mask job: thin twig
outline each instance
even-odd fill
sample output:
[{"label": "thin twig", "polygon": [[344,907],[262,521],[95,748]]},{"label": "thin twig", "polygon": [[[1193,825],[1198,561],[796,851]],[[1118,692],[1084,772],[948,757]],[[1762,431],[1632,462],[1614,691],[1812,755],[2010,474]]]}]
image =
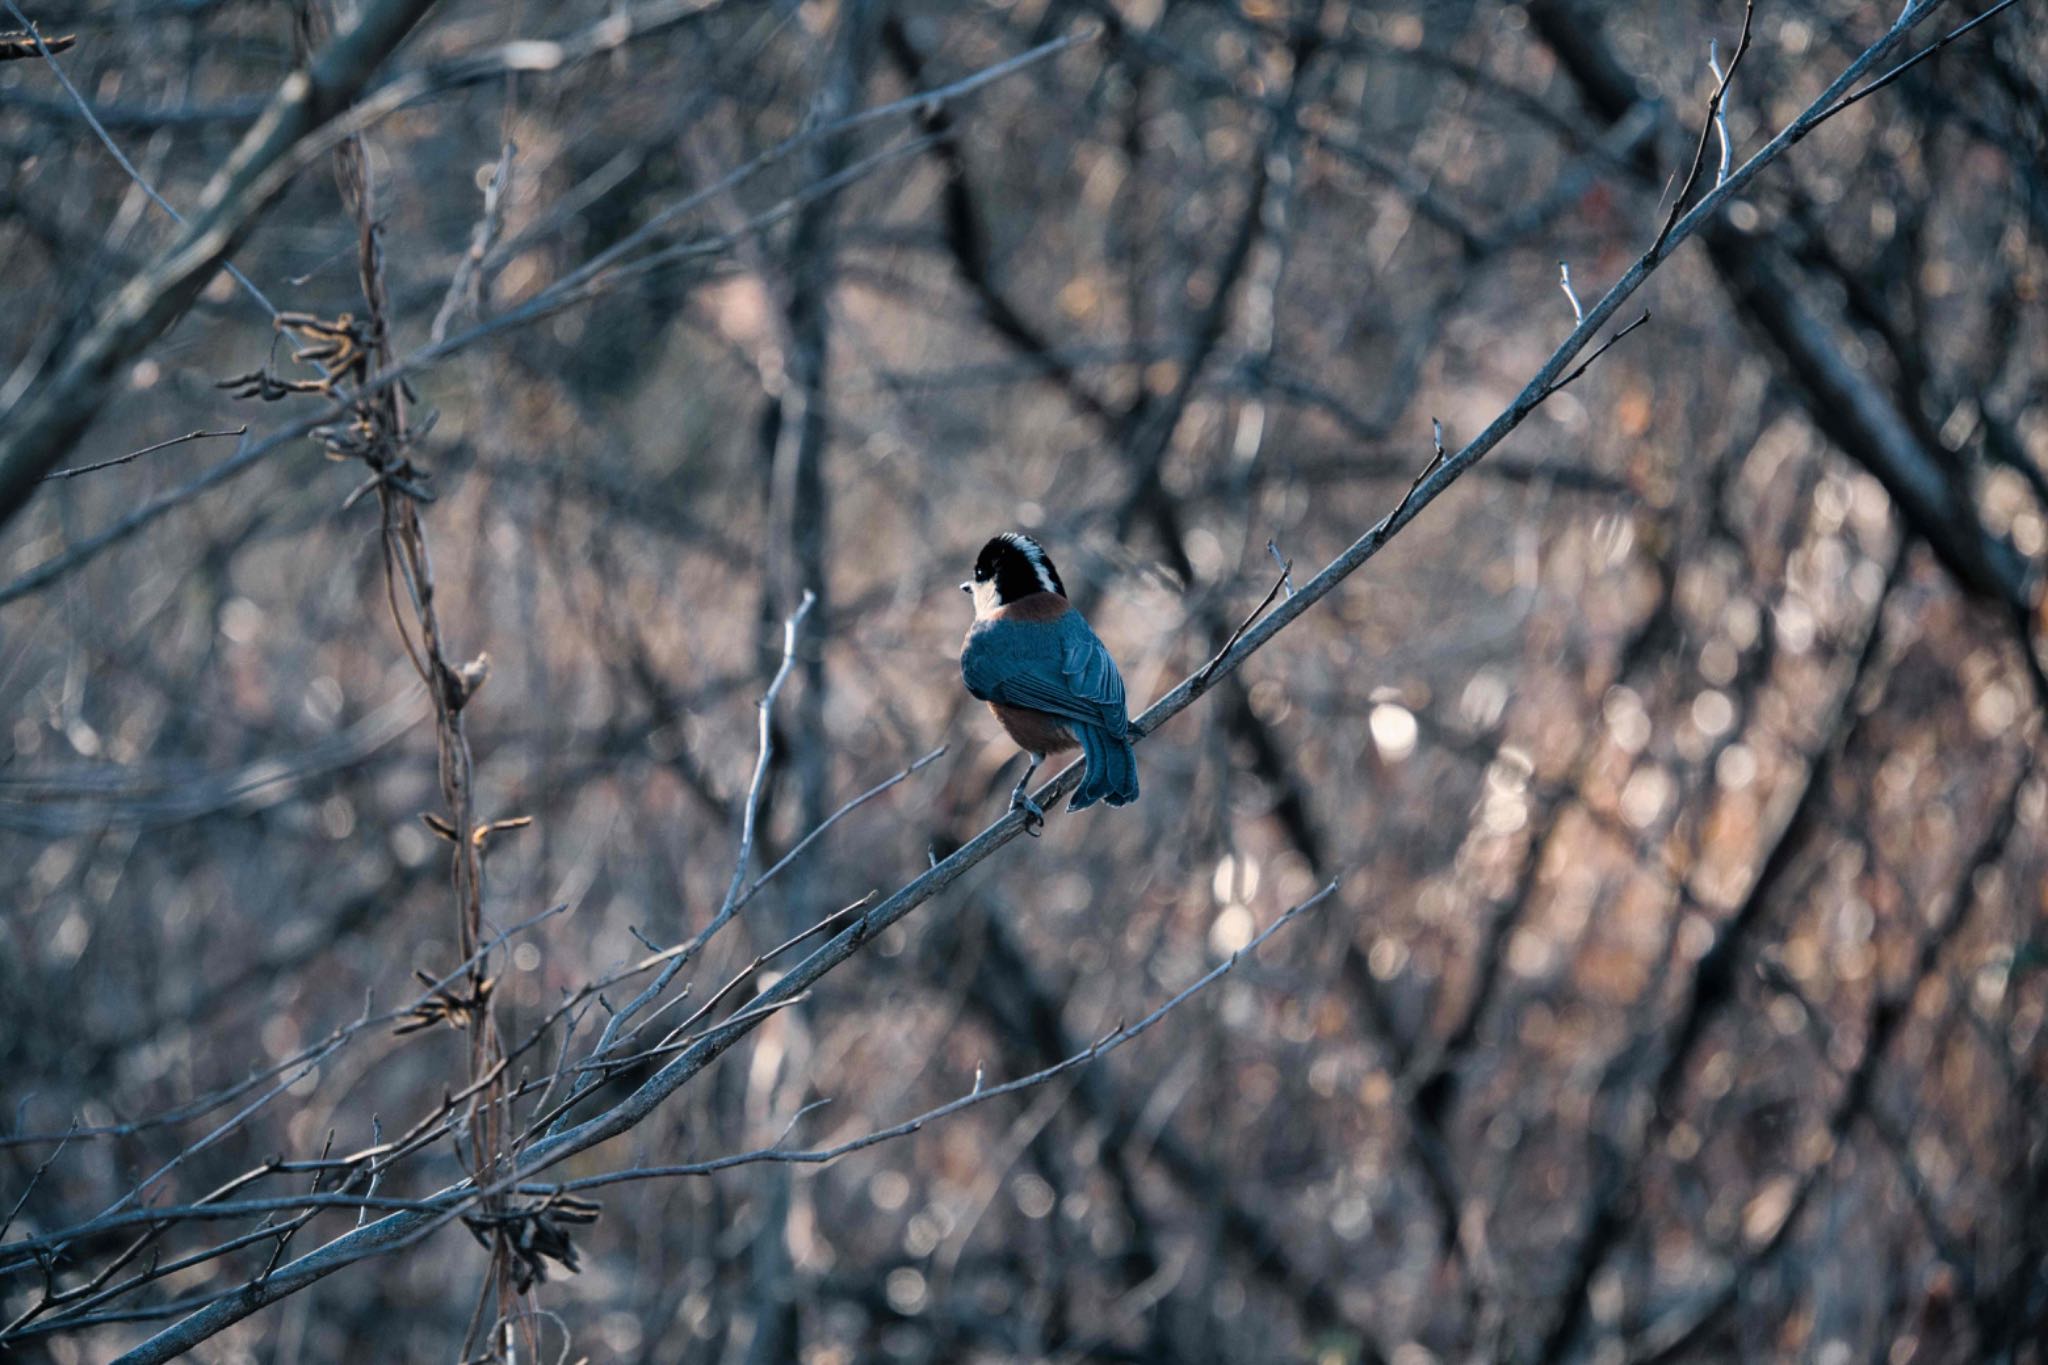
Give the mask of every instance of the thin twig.
[{"label": "thin twig", "polygon": [[[1441,420],[1433,417],[1431,421],[1432,439],[1432,457],[1420,472],[1415,475],[1394,509],[1382,524],[1387,524],[1401,516],[1427,480],[1441,468],[1448,458],[1445,446]],[[1577,309],[1577,299],[1573,297],[1573,306]],[[1570,292],[1567,284],[1568,297]]]},{"label": "thin twig", "polygon": [[70,1138],[68,1134],[37,1167],[28,1180],[22,1192],[11,1208],[5,1220],[0,1220],[0,1238],[4,1238],[6,1233],[11,1227],[42,1177],[61,1155]]},{"label": "thin twig", "polygon": [[1896,81],[1917,65],[2014,4],[2018,0],[2001,0],[1986,11],[1944,35],[1932,44],[1831,106],[1821,115],[1822,119],[1830,118]]},{"label": "thin twig", "polygon": [[[1736,71],[1750,47],[1755,0],[1746,0],[1740,40],[1725,72],[1721,74],[1709,103],[1707,120],[1703,123],[1690,170],[1673,201],[1670,211],[1651,249],[1651,256],[1659,256],[1685,212],[1686,203],[1702,174],[1708,144],[1721,118],[1725,98]],[[1726,185],[1728,175],[1724,151],[1723,167],[1715,185],[1716,190]]]},{"label": "thin twig", "polygon": [[483,266],[496,240],[503,221],[503,197],[510,180],[516,146],[508,136],[503,142],[499,158],[485,187],[482,212],[472,231],[471,241],[456,269],[429,330],[430,340],[442,341],[457,312],[464,307],[475,308],[480,301],[480,288]]},{"label": "thin twig", "polygon": [[[1223,659],[1280,593],[1285,586],[1292,596],[1291,571],[1291,560],[1280,563],[1279,575],[1265,596],[1239,624],[1217,652],[1195,675],[1197,685],[1204,685]],[[1273,548],[1273,542],[1269,541],[1269,548]]]},{"label": "thin twig", "polygon": [[146,455],[195,440],[245,435],[249,428],[245,425],[232,430],[216,431],[196,431],[160,442],[105,461],[54,471],[41,477],[46,481],[67,479],[128,463]]},{"label": "thin twig", "polygon": [[1553,395],[1580,377],[1605,353],[1629,334],[1649,321],[1652,314],[1646,310],[1641,316],[1614,334],[1580,364],[1544,391],[1544,398]]},{"label": "thin twig", "polygon": [[[1581,323],[1584,319],[1584,310],[1572,284],[1568,263],[1560,261],[1559,266],[1561,288],[1568,300],[1574,314],[1575,323]],[[1441,439],[1439,435],[1437,444],[1441,449]]]},{"label": "thin twig", "polygon": [[759,703],[757,760],[745,803],[734,870],[717,920],[728,919],[740,903],[754,846],[758,813],[773,754],[773,708],[795,664],[797,638],[803,622],[815,604],[815,594],[806,588],[797,609],[784,621],[782,657],[778,668],[765,694]]},{"label": "thin twig", "polygon": [[1292,597],[1296,591],[1291,572],[1291,561],[1283,557],[1275,539],[1269,538],[1266,547],[1270,556],[1279,568],[1281,581],[1284,585],[1287,596]]},{"label": "thin twig", "polygon": [[[1725,182],[1730,168],[1732,156],[1732,144],[1726,120],[1725,106],[1717,106],[1713,112],[1713,123],[1719,142],[1719,157],[1715,182],[1717,186]],[[1718,55],[1718,42],[1710,39],[1709,66],[1710,72],[1720,85],[1725,85],[1729,77],[1720,67]]]}]

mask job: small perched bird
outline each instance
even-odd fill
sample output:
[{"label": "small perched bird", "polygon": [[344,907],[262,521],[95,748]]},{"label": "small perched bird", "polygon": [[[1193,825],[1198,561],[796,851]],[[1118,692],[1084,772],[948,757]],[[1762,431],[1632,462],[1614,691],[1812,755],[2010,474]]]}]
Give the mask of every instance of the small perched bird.
[{"label": "small perched bird", "polygon": [[1086,759],[1085,774],[1068,807],[1078,811],[1101,800],[1118,807],[1138,799],[1138,774],[1130,738],[1124,685],[1111,654],[1068,601],[1062,581],[1040,544],[1026,535],[1006,532],[989,540],[977,558],[972,579],[960,586],[973,597],[976,619],[967,632],[961,658],[962,674],[970,695],[987,702],[1004,729],[1029,757],[1029,765],[1011,796],[1011,808],[1027,810],[1027,825],[1045,814],[1027,795],[1028,782],[1047,755],[1080,747]]}]

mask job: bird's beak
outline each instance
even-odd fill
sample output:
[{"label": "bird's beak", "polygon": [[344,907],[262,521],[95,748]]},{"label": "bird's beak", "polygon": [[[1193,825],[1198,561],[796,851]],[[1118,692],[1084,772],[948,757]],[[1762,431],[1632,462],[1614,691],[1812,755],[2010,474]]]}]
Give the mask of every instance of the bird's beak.
[{"label": "bird's beak", "polygon": [[973,585],[970,580],[969,582],[962,582],[959,586],[963,592],[971,593],[973,589]]}]

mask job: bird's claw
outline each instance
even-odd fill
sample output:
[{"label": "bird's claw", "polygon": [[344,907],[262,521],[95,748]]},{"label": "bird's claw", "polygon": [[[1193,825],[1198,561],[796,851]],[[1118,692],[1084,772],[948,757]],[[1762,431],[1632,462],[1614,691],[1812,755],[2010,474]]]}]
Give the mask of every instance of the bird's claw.
[{"label": "bird's claw", "polygon": [[1043,808],[1020,790],[1012,793],[1010,809],[1014,811],[1022,810],[1025,814],[1024,830],[1031,837],[1038,838],[1045,823],[1045,813]]}]

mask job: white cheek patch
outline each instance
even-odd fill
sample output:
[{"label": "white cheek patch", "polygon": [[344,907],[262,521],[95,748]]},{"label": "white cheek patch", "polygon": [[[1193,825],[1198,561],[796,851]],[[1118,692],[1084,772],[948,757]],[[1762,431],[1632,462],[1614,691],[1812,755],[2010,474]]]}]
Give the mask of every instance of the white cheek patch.
[{"label": "white cheek patch", "polygon": [[991,581],[978,581],[973,586],[972,594],[977,617],[985,617],[997,610],[1000,604],[995,583]]}]

